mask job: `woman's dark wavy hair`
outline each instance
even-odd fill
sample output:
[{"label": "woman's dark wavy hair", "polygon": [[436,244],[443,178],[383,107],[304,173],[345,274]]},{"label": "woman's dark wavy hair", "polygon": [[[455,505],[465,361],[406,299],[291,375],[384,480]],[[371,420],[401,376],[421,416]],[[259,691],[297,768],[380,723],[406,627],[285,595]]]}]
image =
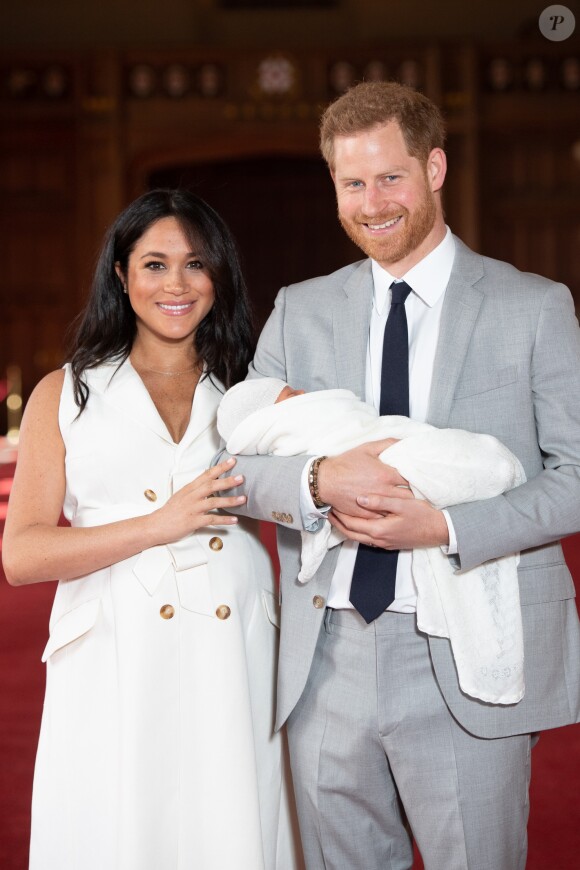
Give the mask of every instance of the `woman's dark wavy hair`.
[{"label": "woman's dark wavy hair", "polygon": [[196,329],[194,343],[199,358],[204,360],[206,376],[215,376],[228,388],[244,378],[255,347],[255,332],[250,304],[235,242],[229,229],[223,220],[203,199],[184,189],[155,189],[139,197],[120,214],[107,232],[96,266],[88,304],[77,320],[78,326],[69,350],[76,403],[82,413],[88,400],[89,391],[82,379],[83,371],[112,360],[121,363],[129,356],[136,334],[136,317],[114,265],[118,263],[123,274],[127,275],[129,257],[138,241],[153,223],[167,217],[174,217],[179,223],[186,237],[204,264],[213,283],[215,297],[213,307]]}]

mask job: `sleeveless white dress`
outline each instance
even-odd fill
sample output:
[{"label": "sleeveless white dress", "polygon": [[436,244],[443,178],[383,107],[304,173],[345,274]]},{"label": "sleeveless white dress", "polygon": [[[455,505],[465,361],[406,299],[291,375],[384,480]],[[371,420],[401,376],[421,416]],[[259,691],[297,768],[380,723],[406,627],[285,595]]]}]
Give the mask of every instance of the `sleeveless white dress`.
[{"label": "sleeveless white dress", "polygon": [[[43,657],[47,664],[47,686],[34,781],[30,870],[289,870],[296,867],[283,737],[273,733],[278,610],[270,562],[251,521],[241,520],[238,526],[204,529],[173,545],[156,547],[90,575],[59,583],[50,622],[50,638]],[[71,374],[67,366],[58,419],[66,448],[66,492],[64,514],[73,526],[93,526],[144,514],[159,508],[171,494],[207,468],[219,448],[215,413],[223,393],[207,378],[196,389],[189,426],[180,444],[174,444],[141,379],[128,362],[105,365],[86,373],[91,395],[82,416],[73,401]]]}]

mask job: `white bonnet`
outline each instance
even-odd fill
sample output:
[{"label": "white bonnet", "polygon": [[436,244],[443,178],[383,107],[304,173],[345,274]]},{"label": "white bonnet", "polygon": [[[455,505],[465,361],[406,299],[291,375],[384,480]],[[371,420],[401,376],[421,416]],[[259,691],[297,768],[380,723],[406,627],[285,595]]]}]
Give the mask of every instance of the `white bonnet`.
[{"label": "white bonnet", "polygon": [[286,382],[276,378],[257,378],[244,381],[235,385],[226,392],[218,408],[217,417],[218,430],[223,439],[227,442],[237,426],[253,412],[274,404],[281,391],[287,386]]}]

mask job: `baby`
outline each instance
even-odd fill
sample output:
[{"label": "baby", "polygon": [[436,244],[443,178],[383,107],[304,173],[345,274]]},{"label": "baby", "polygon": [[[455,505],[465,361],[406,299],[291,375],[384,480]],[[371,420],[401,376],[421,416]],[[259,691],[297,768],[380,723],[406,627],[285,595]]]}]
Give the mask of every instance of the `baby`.
[{"label": "baby", "polygon": [[[424,498],[437,508],[495,496],[524,482],[523,468],[515,456],[493,436],[452,429],[441,429],[400,416],[380,416],[374,407],[360,400],[351,391],[339,389],[309,392],[294,389],[284,382],[274,378],[252,379],[238,384],[226,393],[218,409],[217,424],[231,454],[294,455],[335,455],[366,442],[385,439],[397,440],[380,456],[383,461],[396,468],[409,483],[416,497]],[[302,569],[300,580],[311,579],[324,555],[323,549],[317,566]],[[307,540],[313,539],[312,533],[306,533]]]},{"label": "baby", "polygon": [[[295,390],[279,379],[263,378],[240,382],[225,394],[218,411],[218,428],[231,454],[302,455],[336,455],[365,442],[389,438],[398,439],[381,454],[380,459],[395,468],[408,481],[415,497],[426,499],[438,509],[454,504],[494,497],[526,481],[520,461],[493,436],[452,429],[440,429],[399,416],[379,416],[375,408],[359,400],[351,391],[339,389],[310,392]],[[492,703],[516,703],[523,695],[523,645],[517,574],[517,555],[507,556],[465,572],[455,572],[448,557],[437,547],[412,551],[412,571],[417,590],[417,628],[431,635],[450,638],[462,690],[470,695]],[[304,583],[313,577],[328,549],[345,539],[325,521],[317,532],[302,532],[302,565],[298,580]]]}]

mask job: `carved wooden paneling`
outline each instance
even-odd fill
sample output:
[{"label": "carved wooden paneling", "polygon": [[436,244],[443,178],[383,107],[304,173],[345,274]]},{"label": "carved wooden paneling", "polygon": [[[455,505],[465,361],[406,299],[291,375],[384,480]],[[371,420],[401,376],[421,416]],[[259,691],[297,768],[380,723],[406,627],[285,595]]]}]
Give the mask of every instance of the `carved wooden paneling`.
[{"label": "carved wooden paneling", "polygon": [[572,38],[563,44],[542,41],[478,47],[472,44],[386,43],[315,49],[236,49],[217,45],[86,53],[29,51],[5,55],[0,65],[0,256],[4,267],[0,293],[0,369],[12,361],[22,365],[26,390],[61,359],[64,329],[82,303],[103,232],[122,206],[153,183],[193,182],[225,215],[239,237],[262,321],[279,284],[331,269],[356,255],[337,223],[331,185],[318,153],[317,128],[321,108],[356,80],[393,78],[423,89],[443,107],[448,123],[449,169],[444,201],[449,224],[470,244],[488,254],[567,282],[580,302],[580,133],[578,122],[580,87],[580,43]]},{"label": "carved wooden paneling", "polygon": [[64,349],[64,337],[71,318],[71,309],[61,304],[57,307],[51,305],[33,304],[23,300],[21,304],[3,304],[0,322],[0,371],[4,372],[7,366],[15,364],[21,368],[23,395],[28,396],[37,382],[48,372],[62,365]]},{"label": "carved wooden paneling", "polygon": [[580,230],[580,132],[563,129],[535,130],[533,136],[528,132],[506,128],[500,138],[494,132],[483,136],[481,149],[482,227],[482,245],[485,253],[511,261],[519,268],[545,275],[569,285],[580,307],[580,283],[578,279],[577,253]]},{"label": "carved wooden paneling", "polygon": [[[0,259],[3,265],[3,279],[0,284],[0,373],[13,363],[22,369],[23,390],[26,396],[43,374],[61,363],[63,352],[63,326],[75,312],[75,288],[78,275],[78,233],[76,217],[78,190],[76,168],[75,125],[68,106],[62,113],[63,104],[68,104],[70,85],[63,84],[62,99],[54,114],[51,109],[51,97],[37,90],[25,91],[22,99],[29,112],[13,113],[14,106],[9,106],[10,124],[4,125],[0,134]],[[43,78],[42,67],[38,65],[36,78],[31,79],[37,89],[51,78]],[[54,71],[53,88],[60,82]]]}]

